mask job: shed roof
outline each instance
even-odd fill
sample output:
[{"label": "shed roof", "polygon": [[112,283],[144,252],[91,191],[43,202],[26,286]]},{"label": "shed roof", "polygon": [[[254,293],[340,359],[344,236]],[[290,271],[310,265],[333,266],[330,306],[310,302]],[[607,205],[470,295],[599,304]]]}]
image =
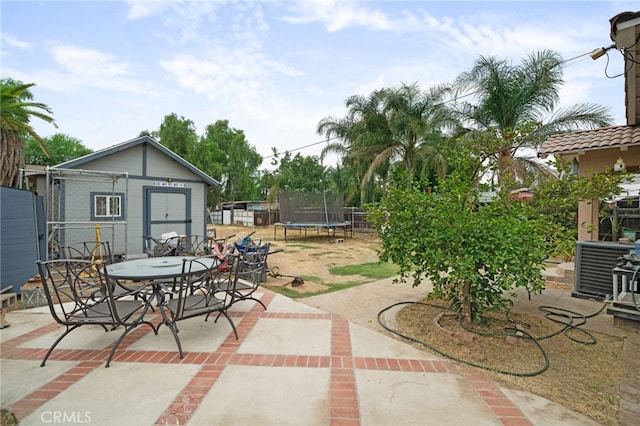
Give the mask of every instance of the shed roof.
[{"label": "shed roof", "polygon": [[578,153],[586,151],[619,147],[640,145],[640,126],[613,126],[603,128],[552,135],[544,142],[538,151],[538,157],[544,157],[555,154],[565,154]]},{"label": "shed roof", "polygon": [[68,169],[77,168],[82,165],[95,160],[108,156],[117,152],[123,151],[142,144],[147,144],[162,152],[195,174],[202,178],[203,181],[212,186],[221,186],[219,182],[202,171],[149,136],[143,136],[129,140],[75,159],[53,166],[53,168],[63,168]]}]

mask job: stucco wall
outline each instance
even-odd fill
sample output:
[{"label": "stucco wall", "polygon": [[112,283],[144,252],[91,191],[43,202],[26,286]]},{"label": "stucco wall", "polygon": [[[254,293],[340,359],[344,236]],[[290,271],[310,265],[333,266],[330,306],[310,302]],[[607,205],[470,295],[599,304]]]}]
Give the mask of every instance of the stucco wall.
[{"label": "stucco wall", "polygon": [[[595,172],[602,172],[607,168],[612,169],[616,160],[620,157],[622,158],[628,171],[638,173],[640,166],[640,146],[633,146],[624,151],[617,148],[588,151],[578,157],[579,167],[579,172],[581,175],[590,176]],[[599,201],[594,199],[591,203],[583,202],[579,203],[578,210],[578,240],[583,241],[598,240],[599,222]]]}]

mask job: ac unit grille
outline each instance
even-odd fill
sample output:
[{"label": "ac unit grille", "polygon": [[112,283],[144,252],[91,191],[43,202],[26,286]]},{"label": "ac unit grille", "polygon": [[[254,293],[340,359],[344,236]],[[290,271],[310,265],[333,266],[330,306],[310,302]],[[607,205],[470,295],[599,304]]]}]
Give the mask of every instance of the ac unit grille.
[{"label": "ac unit grille", "polygon": [[593,242],[581,241],[577,243],[575,270],[574,295],[581,296],[595,297],[601,299],[612,294],[612,270],[618,262],[618,258],[627,253],[634,247],[630,244],[626,244],[603,242]]}]

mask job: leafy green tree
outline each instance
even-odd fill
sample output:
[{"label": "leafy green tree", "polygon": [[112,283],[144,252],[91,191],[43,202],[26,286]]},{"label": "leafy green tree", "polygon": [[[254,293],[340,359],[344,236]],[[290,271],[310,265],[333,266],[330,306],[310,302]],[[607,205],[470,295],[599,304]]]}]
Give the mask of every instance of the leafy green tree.
[{"label": "leafy green tree", "polygon": [[279,190],[277,184],[277,176],[275,171],[268,170],[264,169],[260,174],[260,178],[259,183],[261,198],[262,200],[266,200],[272,203],[277,202],[277,195]]},{"label": "leafy green tree", "polygon": [[562,76],[562,59],[557,52],[545,50],[531,54],[518,65],[512,65],[506,60],[481,56],[470,71],[462,73],[456,80],[454,84],[459,92],[470,94],[477,99],[477,103],[462,102],[456,109],[458,117],[470,130],[466,137],[478,144],[490,139],[500,141],[496,149],[484,152],[494,164],[499,183],[510,185],[528,185],[546,173],[544,166],[530,158],[519,156],[523,148],[537,149],[547,136],[555,133],[610,125],[613,119],[607,109],[595,104],[583,103],[557,110],[560,88],[564,82]]},{"label": "leafy green tree", "polygon": [[620,183],[627,177],[623,174],[615,173],[611,170],[596,172],[588,176],[569,173],[569,169],[559,161],[554,166],[560,173],[558,179],[547,179],[535,187],[535,196],[530,202],[536,213],[547,217],[549,225],[548,234],[548,239],[550,243],[550,256],[570,261],[574,258],[579,225],[578,220],[578,205],[580,201],[591,202],[604,199],[620,192]]},{"label": "leafy green tree", "polygon": [[198,139],[194,122],[183,117],[178,117],[174,112],[169,115],[165,116],[157,134],[160,143],[184,159],[188,159],[190,154]]},{"label": "leafy green tree", "polygon": [[380,261],[394,261],[400,268],[400,283],[412,276],[415,287],[426,277],[432,282],[435,296],[449,301],[451,307],[460,313],[466,325],[470,325],[488,311],[508,308],[511,302],[505,295],[505,291],[515,287],[526,287],[530,292],[543,288],[541,265],[548,252],[546,236],[547,223],[545,217],[536,217],[528,204],[513,200],[503,193],[497,201],[484,205],[479,204],[477,190],[485,159],[479,151],[461,145],[446,154],[452,166],[449,174],[441,180],[433,192],[425,191],[423,186],[409,178],[393,182],[379,204],[371,208],[369,219],[381,236]]},{"label": "leafy green tree", "polygon": [[55,125],[51,109],[45,104],[32,101],[33,97],[29,89],[35,86],[35,83],[26,84],[9,78],[3,78],[0,83],[0,185],[12,187],[19,187],[19,170],[25,166],[24,145],[23,140],[26,134],[32,136],[39,144],[41,149],[45,155],[49,155],[46,145],[30,124],[30,120],[34,117]]},{"label": "leafy green tree", "polygon": [[143,130],[139,132],[138,137],[148,136],[153,138],[157,140],[159,140],[158,131],[155,131]]},{"label": "leafy green tree", "polygon": [[43,141],[48,148],[50,156],[45,156],[38,143],[33,137],[29,136],[24,138],[25,146],[25,159],[27,164],[47,166],[52,166],[92,153],[91,149],[83,145],[81,140],[61,133],[57,133],[52,136],[43,138]]},{"label": "leafy green tree", "polygon": [[264,158],[248,143],[243,132],[229,127],[228,120],[219,120],[212,125],[208,125],[205,130],[205,134],[201,139],[194,151],[198,158],[193,158],[194,164],[207,163],[202,166],[203,170],[222,183],[221,191],[215,198],[219,201],[227,201],[250,200],[260,197],[261,192],[259,176],[259,168]]},{"label": "leafy green tree", "polygon": [[217,122],[215,125],[208,125],[205,129],[205,133],[199,138],[198,142],[192,149],[187,159],[191,163],[209,175],[217,179],[221,179],[225,171],[224,162],[226,159],[219,142],[222,137],[225,137],[224,133],[221,133]]},{"label": "leafy green tree", "polygon": [[277,185],[280,190],[287,190],[303,192],[320,192],[327,189],[328,182],[326,173],[326,169],[315,156],[303,156],[298,152],[294,157],[288,151],[281,160],[278,168],[276,172],[276,176]]},{"label": "leafy green tree", "polygon": [[[332,183],[330,184],[333,191],[344,194],[344,201],[346,206],[358,207],[362,206],[359,196],[360,192],[360,186],[357,174],[356,173],[356,169],[342,163],[335,166],[327,168],[326,172],[327,180]],[[364,189],[364,193],[375,194],[374,182],[370,181]]]}]

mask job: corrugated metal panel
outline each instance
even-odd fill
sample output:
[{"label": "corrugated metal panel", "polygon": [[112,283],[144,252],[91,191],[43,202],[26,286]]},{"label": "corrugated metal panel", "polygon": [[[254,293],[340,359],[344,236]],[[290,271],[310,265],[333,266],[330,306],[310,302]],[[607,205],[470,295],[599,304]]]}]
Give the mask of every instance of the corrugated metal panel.
[{"label": "corrugated metal panel", "polygon": [[237,225],[246,226],[250,227],[254,225],[254,219],[253,215],[254,215],[253,211],[239,210],[233,209],[233,223]]},{"label": "corrugated metal panel", "polygon": [[37,274],[38,245],[36,225],[35,194],[31,192],[0,186],[0,288],[12,286],[12,292],[20,293],[20,286]]},{"label": "corrugated metal panel", "polygon": [[588,241],[581,241],[577,243],[575,270],[574,295],[581,296],[594,297],[602,299],[612,294],[613,289],[612,280],[612,270],[618,262],[618,258],[627,253],[633,249],[633,245],[617,243]]}]

